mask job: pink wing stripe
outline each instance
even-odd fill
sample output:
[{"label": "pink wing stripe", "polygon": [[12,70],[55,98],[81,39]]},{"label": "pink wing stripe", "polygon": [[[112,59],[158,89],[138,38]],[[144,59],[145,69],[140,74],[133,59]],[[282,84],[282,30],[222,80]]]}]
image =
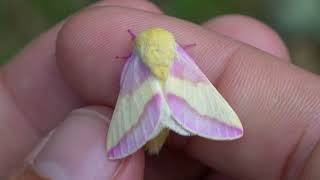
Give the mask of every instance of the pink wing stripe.
[{"label": "pink wing stripe", "polygon": [[127,94],[132,92],[138,87],[151,75],[149,70],[148,69],[141,61],[136,59],[137,58],[139,58],[136,52],[134,50],[133,52],[128,59],[127,59],[122,72],[121,77],[120,83],[121,87],[121,93],[123,94]]},{"label": "pink wing stripe", "polygon": [[144,108],[144,110],[139,119],[137,124],[130,129],[121,139],[118,143],[109,150],[107,156],[110,158],[120,158],[133,152],[140,148],[142,146],[149,140],[158,123],[160,115],[161,103],[162,105],[161,99],[162,101],[160,94],[156,94],[148,101]]},{"label": "pink wing stripe", "polygon": [[223,123],[214,118],[208,117],[201,115],[194,110],[185,100],[173,94],[168,93],[167,95],[167,102],[171,110],[173,118],[184,127],[189,130],[197,134],[207,137],[219,137],[223,139],[240,137],[243,134],[242,129]]},{"label": "pink wing stripe", "polygon": [[178,45],[177,46],[177,54],[176,58],[178,58],[173,61],[173,64],[171,70],[171,74],[176,77],[180,79],[186,79],[189,81],[196,82],[194,83],[207,81],[207,79],[206,77],[197,66],[188,54]]}]

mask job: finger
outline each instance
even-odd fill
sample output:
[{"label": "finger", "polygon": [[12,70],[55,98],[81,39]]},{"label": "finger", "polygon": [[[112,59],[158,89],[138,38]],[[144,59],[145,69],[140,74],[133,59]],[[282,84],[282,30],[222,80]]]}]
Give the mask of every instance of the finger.
[{"label": "finger", "polygon": [[320,92],[319,78],[292,65],[279,61],[274,57],[253,48],[206,30],[190,23],[161,15],[143,12],[122,8],[100,8],[89,10],[72,18],[64,27],[60,33],[57,42],[58,46],[57,53],[59,66],[64,76],[73,89],[88,101],[114,106],[118,94],[120,74],[124,62],[113,60],[117,55],[128,54],[130,50],[130,37],[126,34],[127,28],[137,32],[151,26],[163,27],[174,33],[179,43],[194,42],[198,45],[190,53],[200,67],[228,101],[239,115],[243,123],[245,135],[240,141],[220,142],[208,141],[201,138],[193,138],[185,148],[189,154],[214,168],[233,176],[245,179],[278,179],[281,174],[290,174],[293,169],[302,169],[298,165],[304,164],[305,156],[316,141],[319,134],[318,124],[316,120],[319,112]]},{"label": "finger", "polygon": [[208,167],[205,166],[199,162],[193,159],[182,151],[179,151],[165,147],[163,147],[159,155],[155,156],[146,156],[145,167],[145,174],[144,176],[145,180],[171,180],[182,179],[187,180],[200,179],[206,175],[208,171]]},{"label": "finger", "polygon": [[[250,45],[267,52],[275,56],[279,57],[279,60],[282,60],[286,62],[290,62],[288,51],[284,43],[276,32],[269,27],[265,24],[257,20],[247,16],[239,15],[226,15],[214,18],[203,24],[203,26],[209,29],[237,40]],[[206,179],[230,179],[221,174],[212,174]]]},{"label": "finger", "polygon": [[209,174],[205,179],[206,180],[233,180],[233,179],[224,175],[213,173]]},{"label": "finger", "polygon": [[161,14],[162,13],[159,7],[147,0],[102,0],[95,4],[93,7],[100,6],[116,6],[130,8],[141,10],[149,12],[157,13]]},{"label": "finger", "polygon": [[54,126],[58,119],[62,119],[65,113],[80,104],[79,99],[70,91],[68,86],[63,81],[55,65],[54,50],[56,35],[62,25],[59,24],[36,40],[34,41],[23,50],[8,64],[2,68],[0,82],[0,106],[5,108],[0,109],[0,125],[1,129],[0,144],[0,177],[7,175],[26,155],[48,128]]},{"label": "finger", "polygon": [[180,179],[200,179],[206,175],[209,170],[207,166],[196,160],[191,157],[187,154],[183,152],[183,146],[188,142],[188,138],[180,136],[172,132],[168,138],[167,137],[166,143],[164,148],[162,148],[161,153],[157,156],[146,156],[145,175],[146,180],[158,178],[159,179],[165,179],[169,180]]},{"label": "finger", "polygon": [[[34,161],[32,167],[37,177],[43,177],[43,179],[76,180],[84,180],[93,179],[98,180],[113,179],[117,180],[134,179],[142,179],[143,175],[144,162],[142,153],[135,154],[125,160],[119,161],[111,161],[107,159],[105,145],[107,128],[106,124],[110,122],[111,114],[111,110],[104,107],[90,107],[73,111],[66,119],[55,131]],[[31,167],[24,174],[29,174]]]},{"label": "finger", "polygon": [[298,179],[305,180],[315,179],[319,179],[320,178],[320,174],[318,169],[320,160],[320,146],[318,145],[311,154],[309,158],[305,164],[307,165],[304,168],[304,170],[300,175]]},{"label": "finger", "polygon": [[203,25],[205,27],[209,29],[243,42],[260,49],[273,55],[280,58],[282,60],[289,62],[290,58],[286,47],[284,43],[277,33],[267,25],[257,20],[247,16],[237,15],[224,15],[210,20]]},{"label": "finger", "polygon": [[[75,94],[65,83],[56,66],[55,48],[56,37],[63,23],[61,23],[56,26],[36,39],[27,46],[5,66],[1,67],[0,78],[0,127],[1,131],[0,142],[0,178],[9,173],[26,155],[30,151],[37,141],[51,129],[69,112],[73,109],[81,106],[84,104],[79,96]],[[129,6],[130,8],[143,9],[147,11],[155,12],[156,7],[149,2],[145,1],[129,1],[119,0],[115,1],[101,1],[101,6],[115,6],[118,2],[120,6]]]}]

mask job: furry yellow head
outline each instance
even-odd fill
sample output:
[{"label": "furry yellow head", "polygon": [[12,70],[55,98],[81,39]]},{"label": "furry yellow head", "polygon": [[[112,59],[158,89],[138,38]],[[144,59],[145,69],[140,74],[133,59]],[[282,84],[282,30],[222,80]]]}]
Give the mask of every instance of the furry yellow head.
[{"label": "furry yellow head", "polygon": [[171,33],[164,29],[158,28],[150,28],[138,34],[135,40],[135,46],[137,51],[142,59],[143,62],[150,70],[156,77],[162,81],[166,80],[172,63],[175,57],[176,49],[176,45],[174,36]]}]

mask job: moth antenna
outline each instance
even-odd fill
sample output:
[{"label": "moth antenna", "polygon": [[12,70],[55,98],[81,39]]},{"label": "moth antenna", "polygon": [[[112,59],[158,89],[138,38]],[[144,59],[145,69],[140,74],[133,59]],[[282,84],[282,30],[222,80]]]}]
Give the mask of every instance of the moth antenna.
[{"label": "moth antenna", "polygon": [[[124,56],[116,56],[115,58],[117,59],[124,60],[128,59],[131,55],[133,53],[128,54],[130,55]],[[134,40],[136,36],[132,30],[130,29],[127,30],[127,31],[131,37],[132,40]]]},{"label": "moth antenna", "polygon": [[196,46],[198,44],[194,43],[191,43],[193,44],[182,45],[182,48],[185,50]]},{"label": "moth antenna", "polygon": [[132,53],[128,54],[130,55],[124,56],[117,56],[114,58],[122,60],[126,60],[130,57]]},{"label": "moth antenna", "polygon": [[127,30],[130,35],[132,40],[134,40],[136,36],[132,30],[130,29]]}]

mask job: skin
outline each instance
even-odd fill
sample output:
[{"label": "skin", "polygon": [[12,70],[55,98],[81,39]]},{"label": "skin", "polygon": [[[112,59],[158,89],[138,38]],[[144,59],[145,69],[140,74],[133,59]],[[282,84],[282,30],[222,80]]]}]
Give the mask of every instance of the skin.
[{"label": "skin", "polygon": [[[24,158],[51,129],[56,129],[34,158],[34,170],[43,177],[63,179],[57,175],[63,174],[70,179],[142,179],[145,173],[145,179],[232,179],[319,179],[320,174],[317,168],[320,164],[319,132],[320,78],[316,75],[305,71],[291,64],[289,56],[283,43],[273,30],[256,20],[238,15],[231,15],[214,18],[201,26],[163,15],[159,9],[149,2],[140,0],[104,0],[72,16],[38,37],[12,59],[9,64],[2,67],[0,73],[0,177],[5,177],[14,172],[21,166]],[[174,34],[178,42],[184,44],[197,43],[196,47],[187,50],[207,76],[237,112],[244,126],[244,137],[237,141],[225,142],[209,141],[198,137],[186,138],[171,135],[167,145],[159,157],[147,157],[140,151],[125,160],[117,161],[107,161],[105,154],[105,136],[119,88],[119,76],[124,63],[114,59],[119,55],[127,55],[130,51],[130,36],[126,34],[127,29],[139,32],[150,26],[164,27]]]}]

